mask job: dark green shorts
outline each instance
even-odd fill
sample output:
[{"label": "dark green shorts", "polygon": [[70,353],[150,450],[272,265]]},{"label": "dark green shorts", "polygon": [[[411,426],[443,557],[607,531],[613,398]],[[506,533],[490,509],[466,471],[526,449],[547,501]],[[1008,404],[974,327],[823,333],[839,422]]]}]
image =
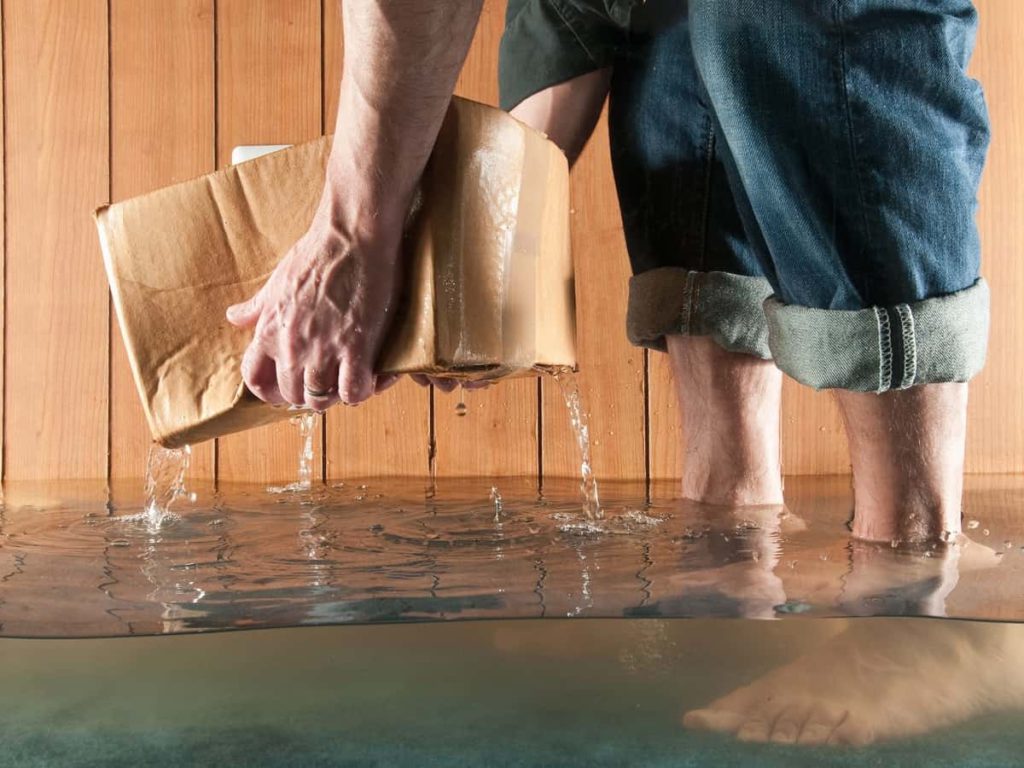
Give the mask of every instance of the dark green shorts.
[{"label": "dark green shorts", "polygon": [[500,48],[499,69],[500,101],[502,109],[510,110],[526,98],[546,88],[596,70],[612,66],[616,57],[627,45],[632,9],[643,0],[508,0],[506,24]]}]

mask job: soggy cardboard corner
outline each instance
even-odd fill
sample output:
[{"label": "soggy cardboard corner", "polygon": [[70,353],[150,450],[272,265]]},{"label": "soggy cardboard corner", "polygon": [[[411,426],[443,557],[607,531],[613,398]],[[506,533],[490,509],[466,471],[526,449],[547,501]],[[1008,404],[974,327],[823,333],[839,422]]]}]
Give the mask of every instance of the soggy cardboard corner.
[{"label": "soggy cardboard corner", "polygon": [[[547,139],[497,109],[454,98],[421,183],[421,205],[407,233],[403,301],[378,359],[378,373],[442,373],[467,378],[522,375],[537,368],[575,365],[573,275],[569,241],[568,168],[563,154]],[[241,378],[240,361],[252,333],[232,327],[224,318],[226,307],[249,297],[261,286],[283,255],[308,227],[320,196],[331,139],[323,138],[97,210],[96,219],[113,300],[135,379],[154,439],[169,448],[198,442],[287,418],[292,412],[264,404],[247,391]]]}]

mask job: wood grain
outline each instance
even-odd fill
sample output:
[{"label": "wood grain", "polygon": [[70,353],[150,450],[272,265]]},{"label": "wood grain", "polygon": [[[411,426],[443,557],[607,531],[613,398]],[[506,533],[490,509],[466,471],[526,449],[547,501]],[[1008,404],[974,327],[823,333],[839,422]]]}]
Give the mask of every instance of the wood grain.
[{"label": "wood grain", "polygon": [[685,453],[681,421],[682,417],[673,381],[670,359],[667,353],[652,351],[648,353],[649,425],[650,476],[652,480],[680,480]]},{"label": "wood grain", "polygon": [[[321,76],[321,6],[319,0],[217,0],[217,164],[222,167],[229,163],[232,147],[245,144],[294,144],[320,136],[322,123]],[[296,479],[299,444],[298,431],[286,421],[218,439],[218,481],[285,482]],[[316,456],[320,456],[320,434],[316,435]],[[315,477],[321,477],[318,463]]]},{"label": "wood grain", "polygon": [[[339,6],[335,0],[176,0],[29,0],[4,0],[2,23],[5,157],[0,158],[6,193],[0,203],[5,273],[2,358],[4,442],[3,473],[10,479],[101,478],[108,470],[116,478],[141,474],[148,439],[115,326],[110,325],[108,294],[91,214],[97,205],[226,165],[235,144],[301,142],[333,127],[341,49]],[[1024,276],[1019,257],[1024,248],[1024,54],[1017,42],[1024,34],[1024,17],[1009,0],[977,0],[982,23],[971,71],[985,86],[994,135],[979,199],[984,271],[992,290],[992,325],[987,369],[971,384],[968,472],[1024,472],[1024,387],[1020,386],[1024,348]],[[622,323],[628,273],[603,125],[573,177],[573,233],[578,282],[581,381],[591,418],[598,477],[644,477],[646,442],[651,478],[677,479],[682,448],[667,358],[652,352],[647,363],[649,435],[644,436],[644,354],[626,345]],[[540,401],[536,380],[523,379],[465,395],[470,416],[455,416],[456,395],[436,394],[431,434],[430,393],[407,382],[365,407],[330,413],[326,431],[329,476],[426,474],[433,438],[438,475],[575,475],[577,459],[558,390],[545,380]],[[787,474],[846,473],[849,459],[832,397],[787,382],[784,392],[783,459]],[[218,462],[221,479],[268,482],[294,479],[298,448],[296,430],[284,424],[220,441]],[[496,63],[505,3],[489,0],[458,93],[493,104],[497,100]],[[195,475],[213,472],[213,454],[208,446],[195,452]]]},{"label": "wood grain", "polygon": [[[117,201],[209,172],[215,169],[214,0],[111,0],[111,197]],[[111,317],[111,478],[142,476],[151,439],[116,321]],[[213,441],[193,447],[190,478],[212,478],[214,470]]]},{"label": "wood grain", "polygon": [[[429,470],[430,438],[430,392],[405,378],[389,390],[354,408],[335,407],[326,414],[326,462],[327,478],[331,481],[350,477],[399,476],[425,476]],[[343,46],[339,0],[324,0],[324,81],[325,132],[333,132],[337,116],[338,92],[342,70]]]},{"label": "wood grain", "polygon": [[[6,183],[4,189],[0,194],[0,275],[6,274],[5,266],[6,254],[6,207]],[[5,355],[6,334],[5,321],[5,312],[0,311],[0,392],[4,391]],[[4,37],[3,8],[0,4],[0,63],[4,60]],[[4,477],[4,463],[5,449],[4,440],[0,438],[0,483]],[[0,279],[0,306],[6,307],[6,290],[5,280]],[[6,159],[3,152],[0,152],[0,180],[5,178]],[[0,396],[0,434],[4,423],[4,397]],[[5,119],[4,110],[0,110],[0,136],[5,135]],[[0,93],[5,93],[3,66],[0,66]]]},{"label": "wood grain", "polygon": [[[625,316],[630,270],[611,172],[606,119],[602,120],[572,173],[571,193],[572,197],[571,235],[576,274],[578,377],[584,408],[588,412],[594,473],[600,479],[641,478],[645,477],[644,351],[628,343],[625,334]],[[580,459],[561,393],[554,380],[543,380],[543,476],[578,476]]]},{"label": "wood grain", "polygon": [[[446,394],[434,391],[434,438],[436,447],[435,468],[437,476],[493,476],[497,475],[538,476],[538,402],[536,379],[530,377],[499,382],[488,389],[464,393],[467,415],[460,417],[455,414],[458,393]],[[504,22],[505,2],[486,0],[479,26],[456,90],[458,95],[494,105],[498,102],[497,73],[497,53]]]},{"label": "wood grain", "polygon": [[971,72],[984,86],[992,124],[992,139],[981,187],[978,221],[982,245],[982,270],[991,288],[991,326],[986,369],[970,384],[968,430],[967,471],[974,473],[1024,472],[1024,273],[1021,258],[1024,251],[1024,51],[1019,44],[1024,34],[1024,19],[1019,4],[1000,0],[978,0],[976,4],[980,15],[980,27]]},{"label": "wood grain", "polygon": [[7,478],[37,478],[104,477],[107,471],[108,389],[108,299],[100,252],[91,213],[108,198],[108,37],[106,0],[11,0],[4,4],[7,227],[5,434]]}]

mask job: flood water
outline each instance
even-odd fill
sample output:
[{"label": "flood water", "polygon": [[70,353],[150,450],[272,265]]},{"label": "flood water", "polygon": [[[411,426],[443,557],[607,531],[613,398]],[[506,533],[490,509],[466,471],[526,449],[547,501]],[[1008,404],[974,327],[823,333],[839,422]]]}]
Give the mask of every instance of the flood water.
[{"label": "flood water", "polygon": [[851,502],[848,478],[789,478],[787,507],[732,510],[672,499],[672,486],[646,488],[641,484],[602,484],[604,517],[595,520],[581,509],[577,480],[549,481],[541,491],[524,481],[358,481],[269,491],[261,486],[226,486],[181,494],[159,525],[143,509],[148,503],[134,483],[112,490],[89,484],[8,485],[0,526],[0,636],[111,636],[318,624],[502,618],[608,617],[746,617],[922,616],[1024,621],[1024,482],[1020,478],[967,478],[965,537],[958,546],[911,550],[851,542],[846,525]]},{"label": "flood water", "polygon": [[[185,636],[88,640],[0,640],[6,705],[0,720],[0,766],[589,766],[1016,766],[1024,748],[1020,698],[1024,626],[917,619],[753,621],[749,620],[580,620],[561,619],[408,625],[323,627]],[[714,717],[742,734],[705,730]],[[771,738],[815,743],[770,743]]]},{"label": "flood water", "polygon": [[[846,526],[851,500],[848,478],[789,478],[786,507],[737,510],[705,507],[673,498],[674,486],[602,483],[600,519],[580,505],[580,480],[548,481],[541,490],[526,481],[352,481],[325,485],[181,487],[154,518],[152,488],[74,483],[8,484],[0,517],[0,660],[8,706],[0,717],[0,765],[329,765],[362,766],[1019,765],[1024,733],[1024,591],[1024,479],[991,476],[967,479],[965,537],[957,546],[915,550],[852,543]],[[174,486],[178,456],[161,463]]]}]

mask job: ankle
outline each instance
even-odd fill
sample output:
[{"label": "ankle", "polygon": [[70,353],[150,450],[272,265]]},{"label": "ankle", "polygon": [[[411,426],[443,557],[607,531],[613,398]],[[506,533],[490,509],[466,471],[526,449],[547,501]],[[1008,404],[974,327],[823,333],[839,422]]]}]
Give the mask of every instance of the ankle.
[{"label": "ankle", "polygon": [[683,498],[710,505],[735,507],[742,506],[774,506],[783,504],[783,491],[780,473],[768,473],[759,468],[757,470],[717,472],[684,471],[681,492]]},{"label": "ankle", "polygon": [[854,479],[854,536],[873,541],[918,541],[944,539],[960,531],[966,425],[967,390],[965,384],[931,384],[881,395],[840,391],[838,398],[848,435]]}]

